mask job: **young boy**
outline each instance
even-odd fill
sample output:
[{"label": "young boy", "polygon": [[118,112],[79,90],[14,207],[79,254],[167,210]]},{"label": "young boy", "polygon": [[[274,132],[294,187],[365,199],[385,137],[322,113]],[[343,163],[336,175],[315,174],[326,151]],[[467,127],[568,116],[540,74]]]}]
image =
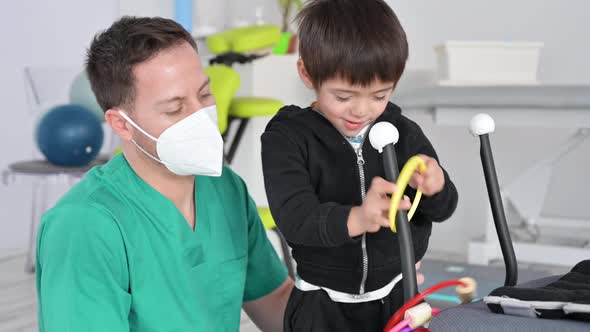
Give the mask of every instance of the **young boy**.
[{"label": "young boy", "polygon": [[[425,194],[410,224],[417,262],[423,257],[427,248],[433,220],[439,222],[451,217],[459,196],[447,173],[440,166],[434,149],[417,124],[402,115],[399,107],[388,102],[404,69],[408,51],[405,33],[392,9],[383,0],[313,0],[308,2],[299,15],[300,58],[297,65],[300,76],[306,86],[316,91],[317,101],[310,107],[286,106],[271,120],[262,136],[262,157],[266,191],[272,213],[280,230],[293,249],[292,254],[297,263],[297,280],[285,313],[285,331],[381,331],[390,317],[403,303],[398,236],[389,230],[387,215],[390,194],[396,190],[395,185],[384,180],[382,157],[366,140],[372,124],[386,120],[398,128],[400,137],[395,149],[400,169],[411,156],[422,155],[428,167],[424,174],[414,174],[407,195],[413,197],[417,188]],[[407,198],[401,208],[409,209]]]}]

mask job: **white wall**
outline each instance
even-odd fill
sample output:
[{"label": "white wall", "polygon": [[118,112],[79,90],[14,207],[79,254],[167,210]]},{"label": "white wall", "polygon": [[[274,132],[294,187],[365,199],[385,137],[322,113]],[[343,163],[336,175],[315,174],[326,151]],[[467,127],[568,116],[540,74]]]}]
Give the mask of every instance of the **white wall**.
[{"label": "white wall", "polygon": [[[278,0],[193,0],[193,23],[195,30],[204,26],[208,26],[213,28],[217,31],[235,26],[250,24],[256,24],[258,14],[265,23],[270,23],[279,24],[281,16],[279,11]],[[170,18],[174,18],[174,0],[119,0],[120,4],[119,7],[122,14],[142,16],[161,16]]]},{"label": "white wall", "polygon": [[[434,69],[433,45],[447,39],[486,40],[543,40],[545,44],[541,58],[540,79],[547,83],[563,83],[590,84],[590,67],[585,63],[590,54],[590,46],[584,33],[590,31],[590,21],[584,19],[590,9],[590,3],[584,0],[572,0],[565,2],[554,0],[524,0],[516,1],[500,0],[492,2],[461,0],[388,0],[399,16],[409,36],[411,52],[409,69]],[[173,0],[116,0],[83,2],[74,0],[34,1],[30,0],[0,4],[1,12],[5,14],[0,22],[0,28],[6,32],[3,36],[3,51],[0,56],[0,95],[4,120],[0,122],[0,169],[4,169],[12,161],[28,158],[33,147],[32,132],[33,119],[26,113],[22,74],[23,65],[48,64],[81,65],[85,49],[95,31],[105,28],[120,14],[173,17]],[[426,116],[410,114],[421,124],[435,146],[459,187],[461,198],[459,208],[454,218],[447,223],[436,227],[432,243],[432,249],[464,254],[468,239],[483,232],[482,220],[486,210],[486,194],[477,153],[477,142],[466,135],[463,128],[436,128]],[[499,176],[502,182],[508,181],[568,135],[570,130],[548,131],[499,128],[493,139]],[[583,177],[580,165],[587,165],[590,154],[590,144],[585,143],[577,157],[570,156],[559,168],[564,174],[554,177],[552,187],[556,192],[546,203],[548,212],[582,217],[588,215],[583,206],[587,200],[584,185],[589,182]],[[29,217],[30,188],[26,182],[24,186],[0,186],[0,249],[26,247]],[[196,0],[194,25],[204,22],[219,28],[227,27],[240,12],[253,24],[256,14],[245,6],[246,1],[230,0]],[[265,19],[278,24],[279,16],[276,0],[257,0],[249,4],[263,4]],[[566,194],[573,200],[565,201]]]},{"label": "white wall", "polygon": [[[33,126],[35,119],[28,113],[26,104],[23,75],[24,65],[45,65],[82,66],[85,50],[97,30],[106,28],[118,13],[117,0],[103,0],[85,1],[69,0],[29,1],[8,1],[0,3],[0,11],[3,15],[0,21],[0,31],[3,31],[0,61],[0,100],[2,100],[0,128],[0,170],[4,170],[11,161],[30,159],[33,148]],[[20,181],[10,186],[0,185],[0,249],[13,248],[23,248],[27,245],[30,208],[30,181]]]},{"label": "white wall", "polygon": [[122,15],[141,16],[159,16],[169,18],[174,18],[174,0],[118,0],[119,13]]},{"label": "white wall", "polygon": [[193,22],[196,27],[203,25],[210,25],[218,29],[228,28],[236,26],[257,24],[257,17],[265,23],[280,24],[281,15],[278,4],[278,0],[250,0],[246,1],[242,0],[196,0],[194,3],[194,11]]},{"label": "white wall", "polygon": [[[414,70],[435,69],[434,45],[447,40],[528,40],[545,42],[541,55],[539,77],[544,84],[590,84],[590,67],[587,63],[590,53],[590,46],[586,35],[590,30],[590,23],[587,14],[590,9],[590,2],[583,0],[560,1],[556,0],[484,1],[456,0],[389,0],[407,32],[410,46],[409,75]],[[465,128],[449,128],[435,127],[429,117],[420,114],[408,113],[419,123],[430,138],[457,185],[460,193],[460,202],[455,216],[445,224],[435,226],[430,249],[466,255],[468,240],[484,233],[483,221],[488,208],[484,181],[478,154],[478,142],[468,135]],[[498,128],[492,139],[500,183],[507,183],[527,167],[544,156],[545,152],[555,147],[573,131],[566,130],[521,130],[513,128]],[[558,167],[550,188],[553,192],[546,198],[544,211],[548,214],[561,215],[590,219],[590,215],[587,211],[588,196],[586,188],[590,181],[584,177],[584,169],[590,160],[590,142],[586,142],[577,152],[576,156],[568,156]]]},{"label": "white wall", "polygon": [[410,55],[409,66],[414,67],[430,67],[434,65],[433,45],[448,39],[471,40],[539,40],[545,43],[541,59],[540,78],[545,83],[590,83],[590,66],[586,65],[590,51],[587,34],[590,30],[590,22],[588,18],[589,2],[585,0],[523,0],[515,1],[507,0],[485,1],[459,0],[387,0],[398,15],[408,35],[410,46]]}]

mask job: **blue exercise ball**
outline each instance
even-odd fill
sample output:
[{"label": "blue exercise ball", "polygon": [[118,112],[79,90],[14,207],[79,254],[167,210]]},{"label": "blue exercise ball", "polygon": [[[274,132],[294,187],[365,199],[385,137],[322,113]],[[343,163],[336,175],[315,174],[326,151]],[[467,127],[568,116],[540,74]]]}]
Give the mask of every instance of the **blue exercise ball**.
[{"label": "blue exercise ball", "polygon": [[81,71],[75,78],[70,87],[69,94],[70,103],[75,104],[81,105],[85,107],[97,115],[101,122],[104,122],[105,119],[103,110],[98,103],[96,99],[95,95],[92,90],[90,82],[85,71]]},{"label": "blue exercise ball", "polygon": [[36,130],[36,142],[39,149],[49,162],[59,166],[74,167],[84,166],[90,163],[97,155],[102,147],[104,135],[100,120],[95,114],[81,105],[69,104],[55,107],[47,111],[41,118],[38,123]]}]

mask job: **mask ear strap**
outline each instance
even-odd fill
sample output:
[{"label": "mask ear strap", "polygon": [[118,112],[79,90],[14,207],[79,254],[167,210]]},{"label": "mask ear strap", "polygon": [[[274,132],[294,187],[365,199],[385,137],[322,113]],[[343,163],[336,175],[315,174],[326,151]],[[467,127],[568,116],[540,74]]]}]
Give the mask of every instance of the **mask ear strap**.
[{"label": "mask ear strap", "polygon": [[[168,167],[169,166],[173,165],[157,158],[148,152],[143,148],[134,140],[132,138],[131,142],[132,141],[136,147],[149,157],[155,161],[156,161]],[[179,165],[189,165],[187,164],[176,164]]]},{"label": "mask ear strap", "polygon": [[132,139],[131,141],[135,144],[135,146],[139,149],[145,154],[152,159],[164,165],[168,165],[166,163],[152,155],[143,148],[138,144],[137,144],[135,140]]},{"label": "mask ear strap", "polygon": [[123,112],[119,110],[120,111],[118,111],[121,116],[134,127],[147,137],[151,139],[156,142],[159,140],[145,131],[140,127],[129,117]]}]

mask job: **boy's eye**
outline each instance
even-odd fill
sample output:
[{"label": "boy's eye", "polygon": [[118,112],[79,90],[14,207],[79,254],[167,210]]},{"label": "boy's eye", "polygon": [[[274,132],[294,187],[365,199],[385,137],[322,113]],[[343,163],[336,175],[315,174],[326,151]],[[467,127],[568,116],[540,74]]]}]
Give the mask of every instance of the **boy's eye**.
[{"label": "boy's eye", "polygon": [[379,101],[381,101],[385,99],[387,97],[385,96],[375,96],[375,99]]},{"label": "boy's eye", "polygon": [[352,97],[348,97],[336,96],[336,98],[337,100],[342,102],[347,101]]}]

